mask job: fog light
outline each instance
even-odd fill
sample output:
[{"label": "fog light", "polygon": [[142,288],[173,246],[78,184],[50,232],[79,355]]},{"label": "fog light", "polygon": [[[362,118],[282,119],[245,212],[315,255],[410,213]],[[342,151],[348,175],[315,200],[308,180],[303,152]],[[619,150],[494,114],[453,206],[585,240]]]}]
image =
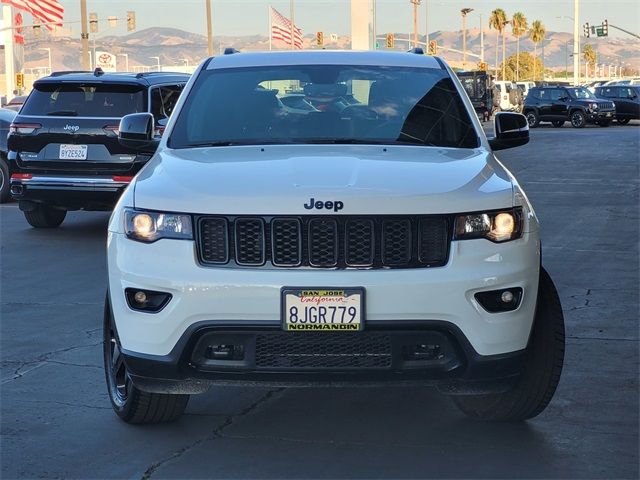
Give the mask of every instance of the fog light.
[{"label": "fog light", "polygon": [[487,311],[491,313],[506,312],[516,310],[520,304],[523,290],[519,287],[512,288],[475,293],[475,298],[482,307]]},{"label": "fog light", "polygon": [[240,360],[244,359],[244,345],[226,344],[215,344],[207,346],[205,353],[206,358],[214,360]]},{"label": "fog light", "polygon": [[143,291],[139,291],[134,294],[134,298],[135,302],[139,304],[143,304],[146,303],[147,299],[147,298],[146,294]]},{"label": "fog light", "polygon": [[444,354],[441,352],[441,348],[439,344],[419,344],[415,345],[406,345],[403,347],[404,353],[404,358],[407,360],[437,360],[443,358]]},{"label": "fog light", "polygon": [[507,290],[501,294],[501,299],[503,303],[510,303],[513,301],[514,297],[513,293],[511,291]]},{"label": "fog light", "polygon": [[145,290],[130,288],[124,289],[128,306],[133,310],[151,313],[156,313],[160,311],[168,304],[172,297],[169,293]]}]

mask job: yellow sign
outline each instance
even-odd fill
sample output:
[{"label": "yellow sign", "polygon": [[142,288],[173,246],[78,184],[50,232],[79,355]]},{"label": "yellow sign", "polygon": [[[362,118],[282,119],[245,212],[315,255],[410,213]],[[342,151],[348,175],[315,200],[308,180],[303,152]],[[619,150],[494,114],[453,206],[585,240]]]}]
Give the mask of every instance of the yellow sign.
[{"label": "yellow sign", "polygon": [[22,73],[17,73],[16,76],[16,88],[19,89],[23,89],[25,85],[24,82],[24,74]]}]

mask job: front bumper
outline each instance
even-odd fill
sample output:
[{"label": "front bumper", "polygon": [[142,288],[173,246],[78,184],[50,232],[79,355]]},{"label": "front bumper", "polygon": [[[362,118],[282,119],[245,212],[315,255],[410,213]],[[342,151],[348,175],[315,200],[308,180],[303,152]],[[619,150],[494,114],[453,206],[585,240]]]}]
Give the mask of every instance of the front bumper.
[{"label": "front bumper", "polygon": [[601,120],[610,121],[615,118],[616,114],[615,110],[598,110],[594,111],[588,111],[586,116],[588,121],[590,122],[603,121]]},{"label": "front bumper", "polygon": [[[481,239],[452,242],[448,264],[442,267],[386,270],[349,269],[343,270],[305,268],[284,269],[224,268],[203,267],[198,264],[194,241],[164,239],[150,244],[136,242],[119,233],[110,232],[108,238],[108,263],[110,295],[115,321],[123,348],[128,351],[155,357],[169,355],[189,329],[203,322],[238,326],[249,325],[254,328],[269,327],[280,323],[281,287],[362,287],[366,290],[365,331],[388,322],[443,322],[458,330],[478,355],[488,356],[520,351],[526,347],[535,312],[540,264],[540,246],[537,232],[526,232],[521,239],[500,244]],[[473,297],[477,292],[514,287],[522,288],[523,294],[519,307],[514,312],[488,313]],[[142,289],[170,293],[172,300],[158,313],[135,312],[127,304],[124,293],[126,288]]]},{"label": "front bumper", "polygon": [[72,210],[85,208],[96,209],[112,209],[123,191],[128,185],[130,180],[115,179],[111,176],[80,177],[72,176],[40,175],[34,175],[29,178],[10,178],[10,189],[13,198],[28,204],[30,202],[40,203]]}]

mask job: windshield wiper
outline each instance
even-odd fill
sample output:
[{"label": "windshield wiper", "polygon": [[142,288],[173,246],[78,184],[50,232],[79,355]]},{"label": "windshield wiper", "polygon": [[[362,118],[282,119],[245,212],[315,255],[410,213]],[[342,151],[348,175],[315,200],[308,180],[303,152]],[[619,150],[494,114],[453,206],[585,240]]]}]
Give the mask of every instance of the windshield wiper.
[{"label": "windshield wiper", "polygon": [[48,112],[47,115],[50,116],[78,116],[78,112],[77,111],[67,110],[57,110],[59,111]]},{"label": "windshield wiper", "polygon": [[374,145],[409,145],[432,146],[434,144],[415,141],[395,140],[368,139],[364,138],[359,139],[355,138],[336,138],[332,139],[329,138],[325,139],[296,139],[296,143],[321,144],[337,144],[335,145],[344,144],[346,145],[351,144]]}]

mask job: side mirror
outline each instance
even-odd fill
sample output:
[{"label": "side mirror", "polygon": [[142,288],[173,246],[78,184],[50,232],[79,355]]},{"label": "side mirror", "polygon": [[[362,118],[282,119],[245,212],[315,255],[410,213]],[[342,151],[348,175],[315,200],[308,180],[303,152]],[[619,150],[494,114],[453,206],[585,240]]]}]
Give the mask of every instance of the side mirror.
[{"label": "side mirror", "polygon": [[121,145],[141,153],[154,153],[160,141],[154,138],[154,116],[150,113],[136,113],[124,116],[120,121],[118,138]]},{"label": "side mirror", "polygon": [[489,140],[489,144],[494,151],[517,147],[529,143],[529,126],[526,117],[522,114],[510,112],[498,112],[495,116],[494,124],[495,132],[495,136]]}]

